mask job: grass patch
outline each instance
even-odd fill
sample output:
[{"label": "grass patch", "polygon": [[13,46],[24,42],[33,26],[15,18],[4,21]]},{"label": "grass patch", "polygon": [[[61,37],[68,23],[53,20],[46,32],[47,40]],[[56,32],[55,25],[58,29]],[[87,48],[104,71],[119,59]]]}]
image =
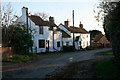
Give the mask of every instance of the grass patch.
[{"label": "grass patch", "polygon": [[112,56],[113,55],[113,51],[111,50],[106,52],[101,52],[94,54],[97,56]]},{"label": "grass patch", "polygon": [[[19,63],[25,63],[30,61],[44,58],[48,56],[61,55],[70,53],[72,51],[68,52],[64,52],[60,51],[62,52],[47,52],[43,53],[31,54],[33,53],[25,54],[13,54],[13,56],[11,57],[2,57],[2,61],[4,62],[8,62]],[[75,51],[74,50],[74,52],[75,52]]]},{"label": "grass patch", "polygon": [[103,78],[103,80],[113,79],[114,80],[114,79],[119,80],[120,80],[120,70],[116,64],[114,64],[112,60],[108,60],[106,61],[101,61],[96,63],[95,65],[97,72],[97,78]]},{"label": "grass patch", "polygon": [[21,62],[25,63],[29,61],[35,60],[39,58],[39,55],[35,54],[29,54],[31,53],[27,54],[15,54],[11,57],[6,57],[4,58],[3,56],[2,61],[4,62],[8,62],[21,63]]}]

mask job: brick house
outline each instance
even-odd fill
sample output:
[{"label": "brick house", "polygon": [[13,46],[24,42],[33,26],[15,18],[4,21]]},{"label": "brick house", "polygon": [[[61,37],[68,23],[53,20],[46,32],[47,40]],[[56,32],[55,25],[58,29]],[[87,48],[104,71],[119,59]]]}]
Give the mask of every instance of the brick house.
[{"label": "brick house", "polygon": [[99,34],[95,36],[94,42],[97,43],[101,43],[105,46],[103,47],[112,47],[110,42],[107,40],[106,36],[102,34]]}]

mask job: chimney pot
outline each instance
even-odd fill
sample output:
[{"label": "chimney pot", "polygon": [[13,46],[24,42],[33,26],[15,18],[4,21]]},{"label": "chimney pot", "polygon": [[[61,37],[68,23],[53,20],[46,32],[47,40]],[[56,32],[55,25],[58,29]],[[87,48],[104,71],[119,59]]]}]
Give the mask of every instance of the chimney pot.
[{"label": "chimney pot", "polygon": [[50,22],[54,23],[54,17],[51,17],[50,15],[49,20]]},{"label": "chimney pot", "polygon": [[83,28],[83,24],[81,24],[81,20],[79,26],[81,28]]},{"label": "chimney pot", "polygon": [[69,27],[69,19],[66,20],[68,21],[64,21],[64,25],[68,27]]}]

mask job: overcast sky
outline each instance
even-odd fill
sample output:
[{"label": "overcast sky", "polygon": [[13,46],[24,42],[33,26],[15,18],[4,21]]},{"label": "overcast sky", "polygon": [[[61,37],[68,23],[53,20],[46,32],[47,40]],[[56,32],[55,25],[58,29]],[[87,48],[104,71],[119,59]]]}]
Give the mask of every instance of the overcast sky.
[{"label": "overcast sky", "polygon": [[[31,1],[27,0],[28,1],[24,0],[14,0],[10,1],[12,6],[14,10],[18,16],[21,16],[22,12],[21,14],[21,9],[23,6],[28,7],[28,12],[34,13],[37,12],[44,12],[48,14],[50,16],[56,17],[55,18],[55,22],[58,26],[61,23],[65,24],[64,23],[64,21],[68,19],[69,19],[71,27],[73,25],[72,22],[72,12],[74,9],[75,22],[75,26],[78,27],[80,22],[81,21],[84,26],[85,29],[89,31],[90,30],[96,29],[102,31],[104,34],[104,31],[101,24],[101,26],[98,26],[98,22],[94,19],[95,13],[93,12],[93,8],[94,9],[96,4],[97,4],[99,0],[29,0]],[[2,0],[2,6],[9,2],[8,0],[6,1],[7,0]]]}]

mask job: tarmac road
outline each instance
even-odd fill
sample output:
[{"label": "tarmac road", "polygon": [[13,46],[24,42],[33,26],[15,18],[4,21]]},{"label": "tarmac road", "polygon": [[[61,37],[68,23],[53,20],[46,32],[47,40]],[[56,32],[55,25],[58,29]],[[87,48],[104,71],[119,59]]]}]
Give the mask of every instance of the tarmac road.
[{"label": "tarmac road", "polygon": [[38,60],[33,63],[30,64],[30,65],[23,67],[22,67],[17,70],[15,70],[3,72],[3,78],[45,78],[46,74],[47,74],[53,71],[59,67],[63,67],[68,64],[72,62],[79,61],[87,60],[92,59],[98,58],[102,56],[95,56],[94,54],[99,52],[103,52],[108,51],[113,49],[109,48],[105,48],[103,49],[96,50],[82,51],[70,52],[70,53],[59,55],[55,55],[49,56],[49,55],[45,58],[41,60]]}]

